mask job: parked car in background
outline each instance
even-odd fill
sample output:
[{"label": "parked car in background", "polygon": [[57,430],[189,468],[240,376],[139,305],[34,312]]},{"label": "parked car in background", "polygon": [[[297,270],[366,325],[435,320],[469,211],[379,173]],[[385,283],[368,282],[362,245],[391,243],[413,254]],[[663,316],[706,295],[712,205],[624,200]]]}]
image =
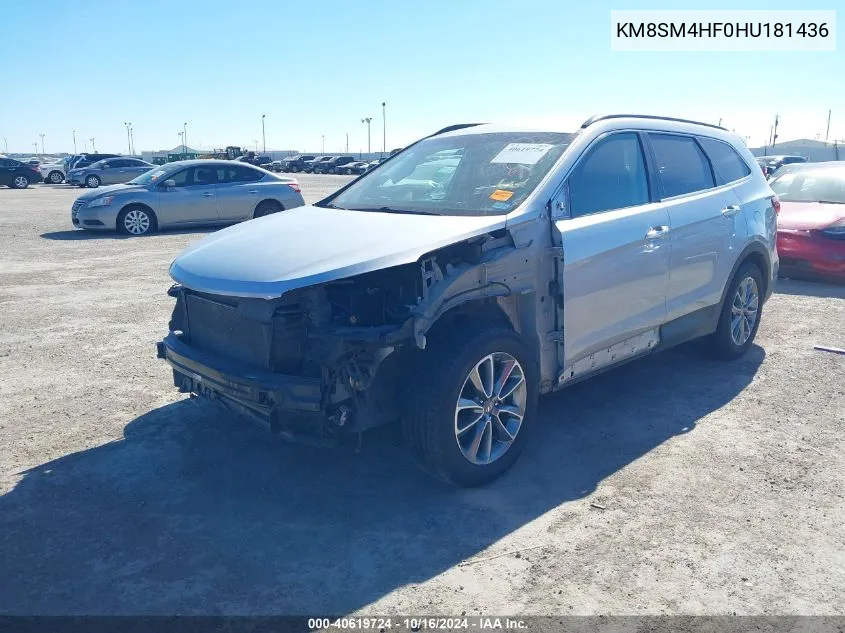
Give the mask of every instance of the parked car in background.
[{"label": "parked car in background", "polygon": [[43,178],[37,167],[22,162],[11,158],[0,158],[0,185],[8,186],[12,188],[21,189],[27,188],[30,184],[41,182]]},{"label": "parked car in background", "polygon": [[59,159],[58,161],[39,165],[39,171],[45,183],[58,184],[64,182],[66,175],[65,159]]},{"label": "parked car in background", "polygon": [[805,157],[794,155],[776,155],[772,156],[758,157],[757,161],[766,176],[769,177],[778,169],[782,166],[797,163],[807,163],[808,159]]},{"label": "parked car in background", "polygon": [[348,175],[365,173],[368,161],[354,161],[344,165],[339,168],[337,173],[340,173]]},{"label": "parked car in background", "polygon": [[336,156],[329,160],[315,165],[314,173],[320,173],[335,174],[342,173],[337,170],[348,164],[355,161],[354,157],[350,156]]},{"label": "parked car in background", "polygon": [[278,173],[282,171],[283,164],[283,160],[276,160],[271,162],[263,167],[268,170],[273,172]]},{"label": "parked car in background", "polygon": [[781,209],[778,219],[777,244],[782,277],[813,278],[845,284],[845,165],[841,162],[824,163],[813,163],[802,168],[785,170],[768,184],[780,199]]},{"label": "parked car in background", "polygon": [[332,156],[321,156],[315,158],[311,160],[305,161],[303,165],[302,171],[308,173],[315,173],[315,171],[320,164],[331,160],[335,157]]},{"label": "parked car in background", "polygon": [[102,160],[85,167],[72,169],[67,175],[68,182],[73,185],[96,188],[102,185],[118,184],[127,182],[157,166],[142,160],[131,158],[120,157]]},{"label": "parked car in background", "polygon": [[317,158],[317,155],[309,155],[297,155],[284,159],[283,171],[293,173],[304,171],[305,164]]},{"label": "parked car in background", "polygon": [[142,235],[163,228],[204,224],[228,224],[293,208],[305,204],[296,179],[281,177],[250,165],[224,160],[191,160],[169,163],[148,171],[125,184],[108,187],[83,194],[72,204],[71,217],[73,225],[79,228],[99,230],[114,230],[133,235]]},{"label": "parked car in background", "polygon": [[[777,274],[776,199],[741,138],[717,126],[673,119],[619,115],[591,118],[575,133],[484,125],[454,125],[406,147],[401,160],[391,160],[314,205],[214,233],[188,247],[170,266],[175,304],[168,333],[156,351],[172,368],[175,386],[253,418],[286,437],[327,441],[386,423],[401,423],[413,459],[440,480],[460,486],[482,486],[505,472],[515,463],[536,421],[538,397],[632,360],[700,337],[707,337],[706,351],[725,359],[740,358],[751,349]],[[655,383],[647,397],[660,404],[666,386]]]},{"label": "parked car in background", "polygon": [[89,166],[98,161],[110,158],[118,158],[122,156],[119,154],[97,153],[84,153],[77,156],[71,164],[68,172],[74,169],[83,168]]}]

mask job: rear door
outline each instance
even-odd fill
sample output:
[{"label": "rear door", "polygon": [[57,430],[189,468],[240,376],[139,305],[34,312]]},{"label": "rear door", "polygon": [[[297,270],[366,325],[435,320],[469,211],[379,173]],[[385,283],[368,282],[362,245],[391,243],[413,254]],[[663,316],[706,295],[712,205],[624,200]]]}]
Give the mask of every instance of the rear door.
[{"label": "rear door", "polygon": [[[574,377],[616,362],[657,343],[657,329],[665,320],[669,257],[669,218],[665,207],[657,201],[649,175],[642,136],[636,131],[612,132],[597,140],[583,155],[567,177],[563,217],[554,220],[563,248],[562,286],[565,303],[563,312],[564,362],[568,377]],[[602,354],[617,343],[624,348],[615,353]]]},{"label": "rear door", "polygon": [[720,302],[725,281],[730,272],[734,258],[731,254],[731,246],[737,233],[745,234],[744,220],[740,213],[740,202],[729,184],[718,185],[713,167],[697,139],[690,135],[663,132],[647,134],[657,169],[660,197],[668,211],[671,230],[671,254],[667,300],[667,320],[672,320]]},{"label": "rear door", "polygon": [[160,225],[165,224],[169,225],[215,223],[219,220],[215,190],[216,184],[216,171],[214,167],[197,166],[186,168],[168,177],[176,182],[176,187],[166,188],[162,182],[159,186]]},{"label": "rear door", "polygon": [[128,164],[124,171],[128,177],[124,182],[126,182],[152,169],[152,166],[140,160],[134,159],[127,159]]},{"label": "rear door", "polygon": [[0,158],[0,185],[9,185],[12,181],[12,177],[18,167],[18,163],[12,159]]},{"label": "rear door", "polygon": [[216,168],[218,180],[216,187],[217,202],[219,218],[222,222],[235,222],[244,220],[252,217],[253,212],[259,201],[259,193],[258,182],[266,175],[260,171],[245,165],[230,165]]}]

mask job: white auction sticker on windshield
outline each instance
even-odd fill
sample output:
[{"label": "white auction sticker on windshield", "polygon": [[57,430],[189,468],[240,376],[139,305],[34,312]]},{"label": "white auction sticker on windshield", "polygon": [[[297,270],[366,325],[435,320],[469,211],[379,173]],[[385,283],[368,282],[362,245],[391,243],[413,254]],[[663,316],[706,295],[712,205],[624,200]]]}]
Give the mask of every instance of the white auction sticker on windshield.
[{"label": "white auction sticker on windshield", "polygon": [[498,164],[505,163],[510,163],[526,165],[534,165],[554,146],[550,144],[518,143],[510,143],[504,147],[504,149],[491,159],[490,163]]}]

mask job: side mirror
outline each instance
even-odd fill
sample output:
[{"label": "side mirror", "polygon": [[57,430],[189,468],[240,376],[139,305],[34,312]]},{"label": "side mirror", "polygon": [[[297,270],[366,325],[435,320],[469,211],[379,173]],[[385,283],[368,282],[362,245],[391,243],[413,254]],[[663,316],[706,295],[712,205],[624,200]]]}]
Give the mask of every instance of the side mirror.
[{"label": "side mirror", "polygon": [[176,184],[175,180],[171,179],[169,179],[164,181],[164,187],[167,189],[175,188]]}]

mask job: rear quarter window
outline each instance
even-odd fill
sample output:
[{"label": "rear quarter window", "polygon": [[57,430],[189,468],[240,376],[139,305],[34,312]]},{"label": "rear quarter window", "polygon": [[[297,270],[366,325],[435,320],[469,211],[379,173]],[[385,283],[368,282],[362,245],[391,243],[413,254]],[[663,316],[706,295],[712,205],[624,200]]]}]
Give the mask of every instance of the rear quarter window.
[{"label": "rear quarter window", "polygon": [[750,168],[734,149],[727,143],[715,139],[700,137],[698,140],[712,164],[716,177],[717,184],[721,185],[736,181],[748,176],[751,172]]}]

